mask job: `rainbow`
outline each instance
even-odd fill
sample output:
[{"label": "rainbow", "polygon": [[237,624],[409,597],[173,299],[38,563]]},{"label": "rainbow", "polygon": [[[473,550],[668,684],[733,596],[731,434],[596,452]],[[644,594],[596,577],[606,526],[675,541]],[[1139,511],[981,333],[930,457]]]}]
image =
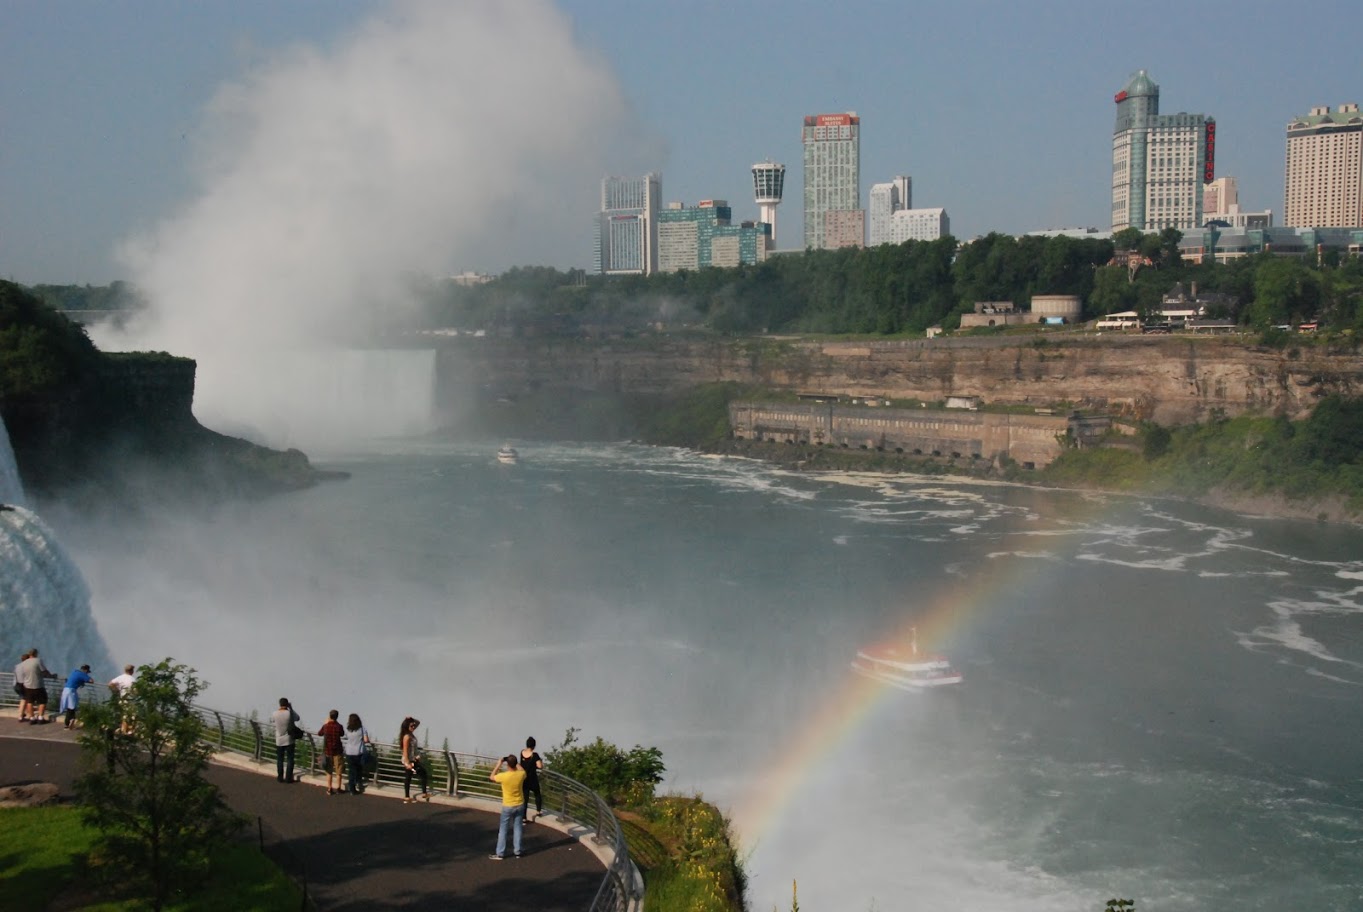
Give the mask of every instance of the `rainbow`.
[{"label": "rainbow", "polygon": [[[768,771],[749,792],[749,798],[734,810],[734,823],[748,847],[756,847],[764,835],[778,829],[787,810],[805,790],[804,784],[859,730],[881,705],[890,700],[931,699],[933,694],[909,695],[898,687],[854,673],[850,668],[850,658],[845,677],[789,741],[774,753],[782,760]],[[985,563],[971,579],[959,585],[945,587],[924,610],[915,611],[903,618],[899,626],[880,639],[882,644],[907,648],[916,632],[919,649],[930,652],[984,609],[993,604],[1009,582],[1015,582],[1016,573],[1005,572],[1004,567],[1016,566],[1016,562],[1001,560]]]}]

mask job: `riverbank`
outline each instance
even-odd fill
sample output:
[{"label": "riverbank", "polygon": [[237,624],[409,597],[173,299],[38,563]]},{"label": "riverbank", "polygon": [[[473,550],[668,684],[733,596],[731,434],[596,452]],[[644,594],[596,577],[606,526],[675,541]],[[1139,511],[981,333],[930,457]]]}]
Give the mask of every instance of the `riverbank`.
[{"label": "riverbank", "polygon": [[1074,466],[1085,461],[1083,454],[1068,455],[1061,478],[1042,470],[1026,470],[1013,463],[1000,464],[963,458],[915,456],[886,452],[728,439],[716,445],[700,448],[709,453],[756,459],[793,471],[820,473],[855,471],[892,475],[909,474],[991,481],[1051,489],[1066,488],[1118,495],[1174,498],[1253,517],[1363,525],[1363,512],[1352,508],[1346,500],[1321,497],[1291,498],[1280,493],[1237,490],[1223,486],[1214,487],[1199,495],[1183,494],[1165,487],[1115,483],[1098,477],[1085,478]]}]

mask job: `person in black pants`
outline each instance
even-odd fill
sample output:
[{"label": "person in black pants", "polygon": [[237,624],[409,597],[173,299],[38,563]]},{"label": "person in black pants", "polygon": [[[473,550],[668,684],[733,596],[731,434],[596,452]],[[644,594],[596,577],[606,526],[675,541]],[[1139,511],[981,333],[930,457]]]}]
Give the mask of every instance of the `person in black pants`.
[{"label": "person in black pants", "polygon": [[536,739],[532,736],[526,739],[526,746],[520,753],[520,767],[525,771],[526,775],[523,785],[524,802],[523,807],[523,815],[528,823],[532,818],[528,818],[528,809],[530,793],[534,792],[536,808],[536,819],[542,815],[542,795],[541,788],[538,778],[538,771],[543,768],[543,760],[535,750],[536,744]]},{"label": "person in black pants", "polygon": [[410,790],[413,774],[419,778],[421,790],[419,797],[427,802],[431,801],[428,785],[428,773],[423,762],[414,732],[421,722],[413,717],[407,717],[403,720],[400,730],[400,742],[402,761],[405,770],[404,781],[404,803],[413,803],[416,799],[411,797]]}]

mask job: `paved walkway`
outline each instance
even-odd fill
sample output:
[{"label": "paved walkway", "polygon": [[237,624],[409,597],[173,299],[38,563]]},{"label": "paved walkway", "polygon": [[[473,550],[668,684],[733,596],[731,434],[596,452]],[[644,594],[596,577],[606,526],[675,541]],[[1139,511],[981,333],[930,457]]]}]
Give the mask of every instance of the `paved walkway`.
[{"label": "paved walkway", "polygon": [[[436,798],[429,804],[403,805],[400,789],[371,790],[362,796],[326,795],[324,776],[319,787],[310,778],[294,786],[276,782],[273,761],[262,766],[234,757],[213,764],[208,774],[233,809],[263,821],[267,840],[282,838],[289,850],[283,864],[305,875],[319,912],[359,912],[363,910],[430,910],[586,912],[604,877],[605,867],[579,829],[561,826],[549,817],[526,826],[522,859],[489,860],[497,838],[498,806],[479,799]],[[72,797],[78,751],[73,734],[57,723],[40,726],[19,723],[8,713],[0,717],[0,786],[37,782],[57,783],[63,797]]]}]

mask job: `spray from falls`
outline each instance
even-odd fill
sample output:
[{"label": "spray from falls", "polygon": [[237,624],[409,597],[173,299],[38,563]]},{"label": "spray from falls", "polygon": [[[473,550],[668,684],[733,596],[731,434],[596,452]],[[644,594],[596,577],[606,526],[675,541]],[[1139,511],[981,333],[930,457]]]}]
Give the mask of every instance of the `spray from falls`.
[{"label": "spray from falls", "polygon": [[12,660],[17,661],[19,652],[30,646],[37,646],[49,668],[59,674],[87,662],[100,674],[113,667],[90,610],[90,592],[78,568],[60,545],[51,529],[31,509],[21,504],[23,493],[7,430],[0,421],[0,643],[13,650]]},{"label": "spray from falls", "polygon": [[[92,335],[103,350],[166,350],[198,361],[194,413],[205,425],[277,446],[345,445],[355,438],[410,431],[431,382],[430,374],[409,381],[414,363],[399,357],[353,358],[353,350],[392,346],[393,335],[419,319],[424,301],[414,291],[414,277],[428,278],[472,267],[488,272],[521,263],[579,263],[588,244],[584,232],[603,173],[656,168],[659,158],[640,139],[617,79],[599,56],[578,42],[572,22],[551,3],[535,0],[498,3],[410,0],[388,4],[330,45],[284,48],[215,94],[197,130],[196,189],[184,206],[124,246],[122,259],[150,307],[123,331],[94,326]],[[382,363],[401,384],[375,409],[371,397],[329,394],[353,381],[369,383]],[[319,403],[346,406],[318,428],[309,416]],[[400,429],[390,430],[395,409],[402,410]]]}]

